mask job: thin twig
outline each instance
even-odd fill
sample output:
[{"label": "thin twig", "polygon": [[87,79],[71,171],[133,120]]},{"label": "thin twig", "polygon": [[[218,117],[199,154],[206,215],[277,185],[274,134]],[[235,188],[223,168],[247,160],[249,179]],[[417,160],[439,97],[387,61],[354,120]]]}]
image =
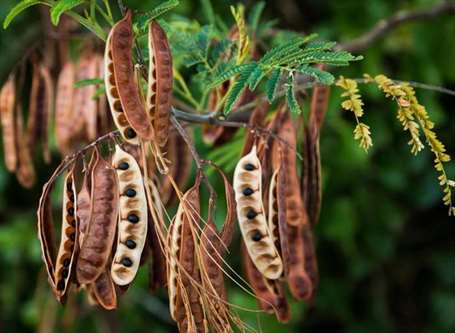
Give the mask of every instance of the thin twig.
[{"label": "thin twig", "polygon": [[444,15],[455,14],[455,2],[451,1],[444,1],[439,4],[429,8],[425,9],[398,12],[386,19],[379,21],[370,31],[351,41],[339,45],[339,48],[352,52],[357,52],[365,49],[401,25],[409,22],[426,21],[432,20]]}]

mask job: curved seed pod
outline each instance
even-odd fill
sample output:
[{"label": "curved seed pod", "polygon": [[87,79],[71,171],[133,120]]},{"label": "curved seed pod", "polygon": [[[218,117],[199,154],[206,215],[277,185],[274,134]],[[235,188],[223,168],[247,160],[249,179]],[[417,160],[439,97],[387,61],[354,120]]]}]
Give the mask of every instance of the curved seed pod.
[{"label": "curved seed pod", "polygon": [[115,229],[118,217],[118,210],[119,202],[117,177],[114,170],[108,162],[101,158],[95,149],[95,159],[91,176],[91,193],[92,193],[89,225],[79,255],[76,269],[78,282],[82,284],[88,284],[95,281],[103,271],[111,252],[115,234]]},{"label": "curved seed pod", "polygon": [[72,276],[76,250],[76,242],[78,238],[78,222],[76,218],[77,206],[76,192],[74,172],[74,166],[68,173],[64,180],[63,197],[63,214],[62,219],[61,238],[55,266],[55,274],[54,279],[56,287],[56,294],[58,299],[61,300],[66,294],[70,280]]},{"label": "curved seed pod", "polygon": [[113,166],[116,170],[119,182],[120,203],[119,214],[120,216],[118,226],[117,247],[112,262],[111,273],[113,281],[118,285],[124,286],[132,282],[137,272],[139,265],[147,234],[147,204],[143,180],[140,168],[133,156],[125,152],[117,144],[113,160]]},{"label": "curved seed pod", "polygon": [[110,274],[109,270],[106,269],[97,279],[92,285],[91,289],[96,300],[100,306],[107,310],[112,310],[117,308],[117,296],[114,284]]},{"label": "curved seed pod", "polygon": [[0,94],[0,114],[3,136],[3,141],[6,167],[10,172],[14,172],[17,167],[17,161],[18,159],[16,149],[16,137],[15,130],[16,126],[15,121],[15,102],[16,98],[15,79],[13,75],[10,75],[8,79],[1,89]]},{"label": "curved seed pod", "polygon": [[290,319],[290,310],[283,289],[278,280],[269,280],[265,279],[255,266],[248,255],[244,243],[242,246],[243,253],[242,257],[243,269],[246,275],[246,277],[254,292],[257,298],[259,308],[268,313],[274,313],[279,321],[286,324]]},{"label": "curved seed pod", "polygon": [[330,86],[324,86],[318,85],[314,87],[311,101],[311,105],[309,117],[308,121],[311,127],[315,128],[319,133],[324,121],[326,113],[328,108],[328,104],[330,95]]},{"label": "curved seed pod", "polygon": [[28,126],[27,130],[28,132],[29,145],[32,147],[36,147],[36,143],[41,141],[43,150],[43,156],[46,163],[50,163],[50,159],[51,159],[48,140],[48,130],[49,130],[52,113],[53,91],[53,85],[50,73],[48,68],[40,65],[34,64],[32,84],[29,109]]},{"label": "curved seed pod", "polygon": [[[137,134],[144,140],[150,140],[154,139],[154,133],[150,116],[146,111],[137,85],[135,81],[134,69],[132,56],[132,52],[134,36],[132,28],[132,15],[130,10],[125,17],[112,28],[110,35],[110,41],[111,45],[113,70],[115,77],[117,92],[119,96],[122,108],[128,122]],[[108,73],[113,71],[108,70]]]},{"label": "curved seed pod", "polygon": [[120,100],[118,89],[118,83],[115,75],[115,71],[113,62],[112,41],[113,29],[112,29],[107,39],[106,43],[104,59],[104,77],[106,93],[107,98],[113,120],[116,126],[119,130],[124,140],[133,145],[138,145],[139,141],[136,133],[129,123],[125,115],[122,104]]},{"label": "curved seed pod", "polygon": [[[267,101],[258,105],[253,111],[250,117],[249,122],[250,127],[262,127],[268,111],[269,105]],[[243,156],[250,152],[254,144],[255,137],[251,131],[248,131],[246,137],[244,146],[242,152],[242,156]]]},{"label": "curved seed pod", "polygon": [[89,182],[90,173],[87,169],[85,172],[83,183],[80,191],[77,196],[77,216],[79,223],[79,238],[78,236],[79,247],[82,247],[83,241],[88,228],[88,224],[90,219],[91,195],[90,191]]},{"label": "curved seed pod", "polygon": [[36,176],[27,135],[24,129],[24,123],[22,111],[22,107],[19,103],[17,106],[16,119],[16,138],[17,150],[18,166],[16,172],[16,176],[18,181],[23,187],[28,188],[32,188],[36,181]]},{"label": "curved seed pod", "polygon": [[195,255],[195,237],[193,228],[193,224],[198,223],[199,219],[199,188],[201,179],[201,175],[199,172],[194,186],[184,194],[175,218],[171,224],[168,236],[168,243],[170,247],[170,254],[168,274],[168,290],[170,302],[170,309],[171,315],[178,325],[180,332],[201,332],[207,332],[205,314],[202,303],[197,288],[192,284],[192,280],[199,282],[201,281]]},{"label": "curved seed pod", "polygon": [[317,259],[316,254],[316,248],[315,248],[313,232],[309,225],[302,227],[301,235],[303,235],[303,239],[305,258],[305,269],[312,283],[312,293],[308,297],[309,299],[314,298],[316,290],[318,286],[319,282],[319,276]]},{"label": "curved seed pod", "polygon": [[202,275],[203,279],[203,284],[206,285],[215,296],[209,295],[214,310],[210,312],[217,314],[212,319],[212,330],[215,332],[232,332],[229,322],[229,316],[225,302],[227,298],[224,282],[224,275],[222,270],[223,262],[222,258],[231,242],[234,231],[235,213],[235,193],[226,176],[218,167],[217,170],[222,177],[224,183],[227,206],[227,214],[224,222],[222,231],[218,234],[217,228],[212,218],[212,212],[213,206],[209,203],[209,216],[201,234],[201,245],[202,250],[201,259],[202,266],[201,270],[206,272],[206,276]]},{"label": "curved seed pod", "polygon": [[43,187],[37,212],[38,222],[38,237],[40,241],[42,257],[45,263],[47,273],[49,282],[53,290],[57,289],[54,282],[54,274],[55,268],[53,260],[56,251],[55,249],[54,238],[53,223],[51,203],[51,192],[53,181],[51,178]]},{"label": "curved seed pod", "polygon": [[[111,114],[108,110],[108,105],[107,98],[106,94],[102,94],[102,95],[98,97],[97,104],[97,137],[105,134],[110,131],[112,125],[112,121]],[[96,57],[98,64],[98,77],[105,78],[104,61],[104,56],[97,54]]]},{"label": "curved seed pod", "polygon": [[[177,196],[170,180],[171,177],[180,190],[185,190],[185,187],[191,175],[192,157],[189,149],[183,138],[179,135],[177,131],[171,131],[169,137],[166,147],[166,157],[170,162],[168,175],[164,176],[160,187],[161,199],[165,205],[171,205],[177,200]],[[186,129],[187,135],[191,137],[192,133],[190,129]]]},{"label": "curved seed pod", "polygon": [[150,57],[148,81],[147,104],[147,110],[152,120],[158,146],[164,147],[168,139],[169,131],[171,103],[173,80],[172,58],[171,51],[166,34],[156,21],[152,21],[149,25],[148,45]]},{"label": "curved seed pod", "polygon": [[236,167],[234,173],[234,184],[233,184],[237,206],[237,216],[244,241],[249,254],[253,262],[259,271],[268,279],[278,279],[281,275],[283,271],[283,263],[274,244],[266,221],[264,209],[262,201],[261,176],[261,165],[257,156],[255,145],[250,153],[241,158]]},{"label": "curved seed pod", "polygon": [[55,108],[55,128],[56,140],[60,151],[65,154],[69,152],[71,148],[71,139],[73,136],[72,117],[74,89],[75,75],[75,65],[71,62],[67,62],[63,67],[59,75],[57,86]]}]

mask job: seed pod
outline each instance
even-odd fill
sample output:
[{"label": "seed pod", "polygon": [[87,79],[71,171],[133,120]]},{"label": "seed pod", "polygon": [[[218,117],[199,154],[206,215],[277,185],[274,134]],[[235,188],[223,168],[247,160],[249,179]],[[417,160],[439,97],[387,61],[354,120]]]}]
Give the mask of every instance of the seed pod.
[{"label": "seed pod", "polygon": [[172,58],[171,51],[166,34],[156,21],[152,21],[149,25],[148,43],[150,59],[149,64],[148,86],[147,99],[147,109],[152,121],[158,146],[164,147],[168,139],[169,131],[172,92],[173,80]]},{"label": "seed pod", "polygon": [[[93,99],[97,89],[95,85],[88,85],[74,90],[74,115],[72,127],[74,128],[75,134],[82,138],[92,141],[97,138],[97,101]],[[76,80],[77,82],[97,77],[98,73],[98,60],[95,54],[90,49],[83,53],[79,61],[76,76]]]},{"label": "seed pod", "polygon": [[[108,110],[108,105],[107,98],[106,94],[103,94],[97,98],[97,137],[101,136],[107,133],[111,130],[113,122],[112,121],[111,114]],[[105,78],[104,65],[104,56],[97,54],[96,57],[98,63],[97,68],[98,66],[98,77]]]},{"label": "seed pod", "polygon": [[76,250],[76,242],[78,239],[78,222],[76,218],[77,206],[76,192],[74,172],[74,166],[68,173],[64,180],[63,197],[63,205],[62,209],[63,213],[62,219],[61,238],[55,266],[55,271],[54,282],[56,286],[56,295],[59,300],[63,299],[68,289],[68,286],[72,276]]},{"label": "seed pod", "polygon": [[259,308],[268,313],[273,313],[274,311],[278,320],[283,323],[287,323],[290,319],[290,310],[282,287],[281,286],[279,281],[275,280],[267,280],[257,269],[251,260],[243,243],[242,249],[243,251],[242,259],[243,267],[247,279],[253,290],[253,291],[257,298]]},{"label": "seed pod", "polygon": [[18,166],[16,172],[16,176],[18,181],[23,187],[28,188],[32,188],[36,181],[36,176],[27,135],[24,129],[24,123],[21,104],[17,104],[16,121],[16,140],[17,148]]},{"label": "seed pod", "polygon": [[34,63],[32,85],[30,99],[28,123],[28,134],[29,144],[32,148],[37,146],[37,142],[41,142],[43,150],[43,158],[46,163],[50,163],[49,137],[48,133],[52,114],[52,103],[54,99],[53,85],[50,73],[48,68]]},{"label": "seed pod", "polygon": [[57,142],[59,149],[64,155],[71,151],[71,140],[74,134],[74,130],[72,126],[73,109],[74,105],[73,102],[75,75],[75,65],[71,62],[67,62],[63,67],[59,75],[57,86],[55,108],[55,133]]},{"label": "seed pod", "polygon": [[200,282],[201,280],[195,255],[194,226],[199,220],[199,188],[201,179],[201,175],[199,172],[194,186],[184,194],[176,215],[170,226],[168,237],[169,252],[168,285],[168,289],[170,304],[170,310],[172,318],[177,322],[180,332],[192,332],[192,329],[197,332],[206,332],[205,315],[199,294],[192,281]]},{"label": "seed pod", "polygon": [[120,216],[118,225],[117,248],[112,262],[111,273],[113,281],[118,285],[123,286],[131,283],[137,272],[139,265],[147,234],[147,204],[143,180],[140,168],[133,156],[125,152],[117,144],[113,160],[113,166],[116,170],[119,182],[120,204],[119,212]]},{"label": "seed pod", "polygon": [[[91,196],[90,188],[91,162],[88,167],[85,171],[84,177],[81,189],[77,196],[77,216],[79,223],[79,235],[78,237],[79,247],[82,247],[83,242],[86,233],[88,229],[88,225],[90,220]],[[92,158],[96,158],[93,155]],[[94,163],[94,160],[90,161]]]},{"label": "seed pod", "polygon": [[107,268],[97,279],[92,285],[91,290],[93,291],[93,295],[100,306],[107,310],[112,310],[117,308],[117,296],[114,284],[110,273]]},{"label": "seed pod", "polygon": [[[155,137],[150,116],[147,112],[139,91],[139,88],[135,82],[132,52],[134,37],[132,26],[132,16],[131,11],[128,11],[125,17],[112,28],[108,41],[110,45],[112,56],[112,67],[108,66],[107,70],[108,78],[114,74],[115,78],[115,82],[111,82],[109,87],[113,96],[117,93],[127,121],[138,135],[145,140],[151,140]],[[135,136],[124,133],[127,138],[132,138]]]},{"label": "seed pod", "polygon": [[17,167],[17,161],[18,159],[16,149],[16,135],[15,131],[16,127],[15,120],[15,102],[16,98],[15,79],[13,75],[10,75],[8,79],[1,89],[0,94],[0,114],[3,136],[3,140],[5,160],[6,167],[10,172],[14,172]]},{"label": "seed pod", "polygon": [[[161,199],[165,205],[172,205],[177,199],[176,193],[171,181],[171,178],[180,190],[185,190],[188,180],[191,175],[192,157],[188,146],[183,139],[178,133],[177,131],[171,131],[169,137],[166,147],[166,157],[169,161],[169,173],[163,177],[161,186],[160,187]],[[188,129],[186,131],[188,136],[192,136],[192,132]]]},{"label": "seed pod", "polygon": [[88,284],[95,281],[103,271],[111,252],[115,234],[115,229],[118,217],[118,209],[119,205],[117,177],[114,170],[109,163],[99,156],[99,153],[95,149],[95,159],[91,176],[91,199],[90,218],[88,227],[79,255],[76,269],[78,282],[82,284]]},{"label": "seed pod", "polygon": [[303,240],[305,259],[305,269],[311,281],[312,285],[312,291],[310,295],[308,295],[308,299],[314,298],[319,282],[319,276],[317,259],[316,254],[316,248],[315,248],[313,232],[309,225],[303,226],[300,234],[303,235]]},{"label": "seed pod", "polygon": [[283,271],[283,263],[274,244],[266,221],[264,209],[262,201],[261,176],[261,165],[257,156],[255,145],[250,153],[241,158],[236,167],[234,173],[234,184],[233,184],[237,206],[237,215],[241,232],[250,257],[257,268],[267,279],[278,279],[281,275]]}]

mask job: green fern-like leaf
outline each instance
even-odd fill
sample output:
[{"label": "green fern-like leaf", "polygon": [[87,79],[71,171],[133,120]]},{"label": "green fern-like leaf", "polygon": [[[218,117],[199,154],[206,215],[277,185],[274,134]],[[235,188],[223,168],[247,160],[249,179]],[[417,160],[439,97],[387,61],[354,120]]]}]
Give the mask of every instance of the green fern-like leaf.
[{"label": "green fern-like leaf", "polygon": [[259,1],[259,2],[255,4],[253,8],[250,11],[247,21],[252,33],[255,34],[256,30],[257,30],[260,18],[265,7],[265,2],[263,1]]},{"label": "green fern-like leaf", "polygon": [[28,8],[35,5],[41,4],[45,4],[45,2],[44,1],[34,0],[24,0],[20,2],[10,10],[3,23],[3,28],[6,29],[10,24],[14,18]]},{"label": "green fern-like leaf", "polygon": [[151,21],[158,18],[160,16],[171,10],[179,5],[179,0],[169,0],[162,3],[156,7],[152,10],[141,15],[136,18],[137,23],[135,25],[135,30],[138,35],[142,35],[147,33],[148,26]]},{"label": "green fern-like leaf", "polygon": [[251,72],[257,65],[256,63],[252,63],[248,64],[234,65],[230,66],[221,73],[219,74],[214,78],[213,78],[209,88],[213,88],[219,85],[234,76],[240,73],[247,72],[248,72],[248,76],[249,76]]},{"label": "green fern-like leaf", "polygon": [[240,74],[232,87],[229,91],[228,96],[227,94],[224,110],[224,114],[227,115],[231,112],[233,107],[241,95],[244,90],[247,86],[248,82],[250,76],[257,66],[257,63],[247,64],[244,69]]},{"label": "green fern-like leaf", "polygon": [[273,70],[267,82],[266,87],[266,92],[268,100],[271,104],[275,99],[278,88],[279,83],[281,74],[281,70],[280,69],[277,69]]},{"label": "green fern-like leaf", "polygon": [[76,89],[92,85],[95,85],[104,84],[104,80],[100,78],[93,78],[91,79],[87,79],[81,80],[75,83],[74,84],[74,88],[76,88]]},{"label": "green fern-like leaf", "polygon": [[58,25],[61,15],[66,12],[84,3],[84,0],[60,0],[54,4],[51,10],[50,17],[51,15],[51,20],[54,25]]},{"label": "green fern-like leaf", "polygon": [[265,74],[264,72],[260,66],[256,66],[256,67],[251,74],[248,80],[248,84],[251,91],[255,90]]},{"label": "green fern-like leaf", "polygon": [[318,82],[324,85],[331,85],[333,84],[335,79],[333,75],[330,73],[326,71],[324,71],[318,68],[309,66],[307,65],[303,65],[298,71],[303,74],[308,75],[314,78]]},{"label": "green fern-like leaf", "polygon": [[298,114],[302,113],[302,110],[299,105],[295,95],[295,89],[293,80],[292,76],[290,76],[287,84],[286,93],[286,99],[288,106],[292,113]]},{"label": "green fern-like leaf", "polygon": [[200,0],[201,5],[202,9],[202,13],[203,13],[205,18],[209,24],[214,26],[215,24],[215,16],[212,4],[210,0]]}]

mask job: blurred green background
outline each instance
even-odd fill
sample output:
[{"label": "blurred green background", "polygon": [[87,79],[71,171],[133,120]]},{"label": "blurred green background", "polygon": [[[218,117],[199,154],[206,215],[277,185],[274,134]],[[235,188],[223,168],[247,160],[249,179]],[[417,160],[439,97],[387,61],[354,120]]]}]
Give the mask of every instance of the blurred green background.
[{"label": "blurred green background", "polygon": [[[361,87],[366,107],[365,122],[371,126],[374,145],[370,153],[366,155],[353,140],[353,119],[340,110],[339,89],[333,89],[327,120],[322,132],[321,149],[323,168],[323,199],[321,220],[315,231],[321,282],[314,305],[292,302],[292,321],[286,326],[278,324],[273,316],[240,311],[242,319],[266,332],[455,332],[455,219],[447,217],[447,209],[443,206],[431,155],[427,150],[414,158],[409,152],[407,135],[402,132],[397,121],[394,103],[385,100],[375,89]],[[142,270],[137,282],[121,299],[119,310],[110,313],[90,308],[80,299],[74,299],[63,309],[51,296],[44,274],[36,232],[35,212],[42,184],[46,181],[55,166],[38,165],[38,183],[31,191],[20,188],[13,175],[6,172],[3,161],[0,165],[0,332],[176,332],[170,319],[164,295],[149,295],[146,290],[146,272]],[[455,16],[445,16],[429,22],[404,25],[363,52],[365,59],[347,68],[337,69],[336,74],[360,78],[364,73],[375,74],[383,73],[395,79],[418,81],[455,89]],[[389,1],[380,0],[358,1],[277,0],[267,2],[265,13],[266,19],[278,19],[278,27],[298,31],[319,33],[323,38],[343,42],[359,36],[380,20],[401,9],[426,8],[440,2],[431,0]],[[40,11],[32,8],[16,19],[7,31],[0,31],[0,77],[2,81],[33,40],[41,35]],[[455,97],[417,89],[418,96],[436,122],[438,131],[449,152],[455,155],[455,113],[453,109]],[[181,5],[173,12],[203,21],[199,1],[181,0]],[[231,283],[228,288],[231,302],[254,309],[255,301]],[[213,1],[219,15],[230,21],[229,1]],[[137,9],[153,8],[159,1],[136,0],[124,2]],[[1,19],[17,1],[1,0],[0,15]],[[235,267],[239,267],[236,239],[229,261]],[[449,175],[455,177],[455,162],[448,166]],[[245,1],[247,9],[256,1]]]}]

